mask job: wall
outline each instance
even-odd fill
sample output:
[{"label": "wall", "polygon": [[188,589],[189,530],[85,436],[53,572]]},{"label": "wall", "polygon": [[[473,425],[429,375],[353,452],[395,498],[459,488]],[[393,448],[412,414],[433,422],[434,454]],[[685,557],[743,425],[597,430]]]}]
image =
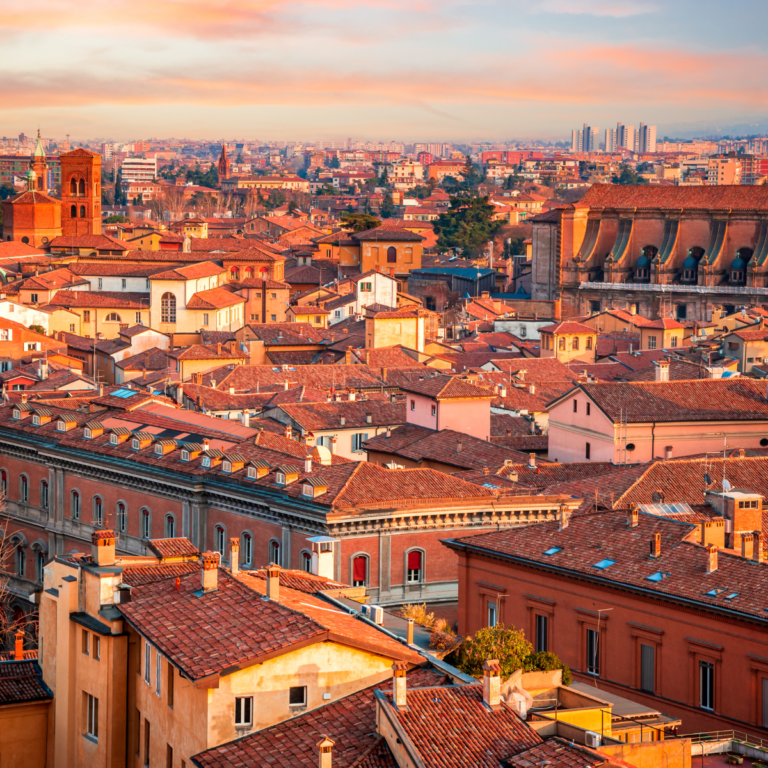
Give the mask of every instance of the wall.
[{"label": "wall", "polygon": [[657,768],[661,766],[668,768],[692,768],[691,745],[691,739],[672,739],[655,742],[616,745],[612,744],[601,745],[600,752],[639,768]]},{"label": "wall", "polygon": [[47,701],[28,704],[4,705],[0,707],[0,758],[2,766],[24,766],[24,768],[47,768],[47,744],[51,703]]},{"label": "wall", "polygon": [[474,398],[462,400],[440,400],[437,404],[437,430],[450,429],[484,440],[488,440],[491,431],[490,420],[491,410],[490,405],[492,400]]}]

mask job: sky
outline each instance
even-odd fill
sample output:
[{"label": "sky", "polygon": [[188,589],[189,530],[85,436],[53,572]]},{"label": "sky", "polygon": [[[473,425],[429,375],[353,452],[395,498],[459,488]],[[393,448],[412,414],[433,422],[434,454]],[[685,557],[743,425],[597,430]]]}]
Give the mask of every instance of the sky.
[{"label": "sky", "polygon": [[623,0],[373,0],[38,0],[0,0],[0,135],[32,134],[39,126],[46,137],[131,139],[150,138],[305,140],[336,138],[425,141],[569,139],[571,129],[586,122],[604,128],[620,122],[657,124],[659,136],[720,130],[736,124],[764,124],[768,115],[768,40],[764,34],[768,13],[766,0]]}]

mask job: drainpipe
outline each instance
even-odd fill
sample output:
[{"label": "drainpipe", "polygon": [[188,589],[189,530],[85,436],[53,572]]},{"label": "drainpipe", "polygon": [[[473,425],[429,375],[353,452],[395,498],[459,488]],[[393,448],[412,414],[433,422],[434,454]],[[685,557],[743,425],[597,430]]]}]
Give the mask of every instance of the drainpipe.
[{"label": "drainpipe", "polygon": [[655,457],[655,428],[656,424],[655,420],[652,424],[652,452],[651,461],[653,461]]}]

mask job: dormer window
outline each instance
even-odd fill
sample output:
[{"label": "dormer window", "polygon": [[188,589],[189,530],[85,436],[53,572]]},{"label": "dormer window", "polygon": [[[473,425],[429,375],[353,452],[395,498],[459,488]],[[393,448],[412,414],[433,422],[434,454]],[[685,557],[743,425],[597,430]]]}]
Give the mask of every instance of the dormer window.
[{"label": "dormer window", "polygon": [[277,472],[276,475],[276,484],[281,485],[286,485],[286,479],[285,475],[281,472]]},{"label": "dormer window", "polygon": [[303,495],[310,498],[314,496],[314,490],[312,486],[308,484],[304,484],[303,487]]},{"label": "dormer window", "polygon": [[41,418],[38,414],[34,414],[32,420],[33,425],[38,426],[42,425],[41,424]]},{"label": "dormer window", "polygon": [[111,434],[110,437],[110,444],[113,445],[118,445],[118,436],[115,434]]},{"label": "dormer window", "polygon": [[[90,440],[92,437],[92,432],[90,428],[86,427],[84,429],[84,438]],[[58,426],[60,430],[64,422],[59,422]]]},{"label": "dormer window", "polygon": [[163,447],[160,443],[155,445],[154,454],[162,456],[163,454]]},{"label": "dormer window", "polygon": [[132,448],[137,451],[140,450],[140,441],[137,439],[133,439],[132,442]]},{"label": "dormer window", "polygon": [[181,461],[187,462],[190,458],[190,455],[188,450],[182,449],[181,454]]},{"label": "dormer window", "polygon": [[19,420],[22,418],[21,415],[21,411],[17,409],[13,409],[13,417],[15,420]]},{"label": "dormer window", "polygon": [[247,478],[250,479],[258,479],[258,472],[256,468],[257,467],[249,466],[247,469]]},{"label": "dormer window", "polygon": [[223,472],[227,473],[231,473],[232,471],[232,465],[230,461],[224,461],[222,464],[222,468]]},{"label": "dormer window", "polygon": [[211,466],[211,460],[210,456],[207,455],[203,457],[202,462],[202,466],[206,468],[210,468]]}]

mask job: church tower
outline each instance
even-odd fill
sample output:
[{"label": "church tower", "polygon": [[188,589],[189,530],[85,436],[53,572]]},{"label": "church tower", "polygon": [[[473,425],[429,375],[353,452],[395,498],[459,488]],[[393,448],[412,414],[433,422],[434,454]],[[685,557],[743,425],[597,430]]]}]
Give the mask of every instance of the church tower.
[{"label": "church tower", "polygon": [[36,176],[36,183],[35,190],[48,193],[48,169],[45,152],[43,148],[39,128],[38,130],[37,143],[36,148],[30,163],[31,170],[35,172]]},{"label": "church tower", "polygon": [[62,231],[63,236],[102,235],[101,204],[101,155],[82,148],[77,149],[60,154],[61,169]]},{"label": "church tower", "polygon": [[222,142],[222,149],[218,164],[219,180],[229,179],[231,175],[231,162],[228,157],[226,151],[226,145]]}]

